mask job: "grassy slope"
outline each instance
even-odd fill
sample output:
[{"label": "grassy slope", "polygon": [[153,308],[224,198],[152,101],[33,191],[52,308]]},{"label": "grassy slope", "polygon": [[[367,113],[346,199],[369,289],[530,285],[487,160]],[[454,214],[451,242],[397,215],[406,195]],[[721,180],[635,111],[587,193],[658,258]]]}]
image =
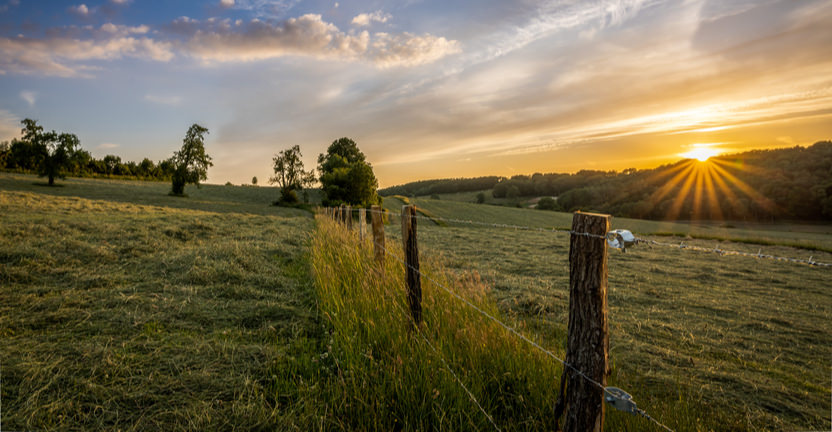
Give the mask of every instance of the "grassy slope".
[{"label": "grassy slope", "polygon": [[[628,229],[634,233],[646,235],[659,234],[663,237],[668,234],[713,240],[712,245],[719,240],[729,240],[766,245],[771,244],[793,246],[798,246],[808,250],[798,252],[800,257],[807,258],[813,254],[812,250],[832,252],[832,225],[760,224],[735,224],[737,228],[726,228],[717,224],[649,221],[623,218],[613,218],[612,228]],[[408,200],[440,217],[463,219],[479,222],[497,223],[544,228],[570,228],[572,217],[570,213],[531,210],[489,205],[478,205],[457,201],[422,198],[412,198]],[[394,212],[400,211],[402,203],[400,199],[388,196],[384,201],[384,206]]]},{"label": "grassy slope", "polygon": [[93,429],[164,430],[286,429],[305,420],[300,408],[279,398],[276,389],[295,385],[293,376],[272,374],[316,331],[314,301],[303,251],[313,222],[308,213],[271,207],[258,188],[188,187],[189,199],[166,197],[169,184],[68,179],[58,188],[34,186],[35,177],[2,174],[0,178],[0,326],[3,426],[13,430],[89,430]]},{"label": "grassy slope", "polygon": [[[376,339],[385,335],[369,324],[324,316],[325,334],[315,317],[317,300],[325,313],[347,305],[320,281],[313,295],[304,244],[314,223],[301,212],[268,206],[273,189],[214,186],[187,189],[190,199],[167,197],[168,184],[67,179],[59,189],[36,186],[34,177],[0,174],[0,337],[4,426],[14,429],[226,430],[231,429],[394,429],[404,421],[408,431],[433,418],[454,429],[480,429],[488,426],[429,351],[408,342],[391,349]],[[611,254],[610,276],[613,382],[632,392],[640,406],[678,430],[785,430],[822,428],[829,424],[829,377],[832,337],[827,329],[832,313],[827,270],[783,263],[641,247],[626,254]],[[478,271],[488,295],[484,303],[558,353],[564,339],[567,310],[566,237],[560,234],[466,227],[438,227],[421,223],[420,238],[427,268],[441,269],[439,262],[470,279]],[[444,323],[435,340],[473,390],[507,430],[545,428],[548,394],[535,387],[552,379],[520,368],[528,362],[505,348],[492,358],[493,349],[464,349],[468,336],[446,331],[476,318],[452,321],[462,315],[425,282],[426,296],[435,298],[427,316]],[[522,225],[568,227],[570,215],[417,199],[433,215]],[[643,430],[644,421],[610,412],[607,430]],[[329,271],[348,278],[352,290],[367,288],[361,266],[347,272]],[[420,404],[420,411],[388,416],[397,405],[391,395]],[[794,256],[807,251],[780,246],[763,246],[766,253]],[[382,323],[391,313],[370,302],[362,305]],[[661,231],[655,223],[635,221],[627,228],[642,232]],[[388,226],[389,246],[398,246],[398,220]],[[400,353],[416,372],[410,377],[399,375]],[[543,402],[515,399],[525,385]],[[809,233],[797,240],[824,244],[826,234]],[[490,341],[512,345],[482,323]],[[721,247],[757,251],[757,245],[723,243]],[[520,387],[503,387],[512,377],[522,378]],[[817,260],[832,261],[829,254],[812,252]],[[434,315],[439,304],[452,315]],[[384,204],[398,210],[401,204],[391,199]],[[417,384],[405,391],[402,381]],[[703,246],[715,242],[686,240]]]},{"label": "grassy slope", "polygon": [[[832,321],[832,295],[829,291],[830,270],[780,262],[681,251],[673,249],[640,247],[624,254],[612,252],[610,262],[611,358],[615,365],[614,378],[648,409],[664,419],[674,418],[674,407],[666,404],[681,392],[701,401],[699,414],[737,413],[744,417],[735,429],[766,430],[819,429],[830,425],[828,376],[832,370],[832,337],[827,324]],[[441,256],[446,265],[461,271],[477,270],[483,277],[504,314],[524,320],[555,344],[565,339],[568,310],[568,237],[563,234],[469,226],[440,227],[429,223],[421,223],[420,241],[427,256]],[[411,199],[439,216],[544,227],[568,227],[571,215],[423,199]],[[767,253],[786,256],[813,257],[819,261],[832,262],[832,254],[780,246],[763,246],[720,241],[721,248]],[[748,232],[752,237],[783,240],[792,235],[809,244],[829,245],[829,234],[767,232]],[[613,224],[642,232],[667,230],[662,223],[618,220]],[[387,234],[399,239],[398,219],[393,219]],[[714,240],[684,240],[691,245],[714,246]],[[696,232],[696,228],[673,223],[672,231]],[[384,205],[398,211],[400,204],[389,198]],[[676,425],[686,431],[691,425]]]}]

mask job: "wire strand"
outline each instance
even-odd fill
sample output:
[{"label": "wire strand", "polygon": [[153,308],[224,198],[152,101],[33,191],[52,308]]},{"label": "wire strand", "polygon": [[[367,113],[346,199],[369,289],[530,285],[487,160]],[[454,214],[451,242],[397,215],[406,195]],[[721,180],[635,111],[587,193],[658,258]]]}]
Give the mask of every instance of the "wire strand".
[{"label": "wire strand", "polygon": [[[407,263],[398,256],[383,246],[379,245],[387,254],[393,257],[403,265],[414,270],[437,286],[466,304],[505,329],[554,359],[600,389],[606,394],[611,394],[607,392],[606,387],[583,372],[574,366],[568,363],[540,345],[492,315],[488,313],[436,280]],[[643,417],[668,431],[674,432],[672,429],[652,417],[645,411],[637,408],[636,412]]]},{"label": "wire strand", "polygon": [[[832,267],[832,263],[815,261],[813,255],[806,259],[762,254],[761,248],[757,254],[739,251],[704,247],[656,241],[637,237],[636,242],[650,245],[661,246],[687,251],[709,252],[722,256],[740,256],[799,264],[811,266],[828,268]],[[528,231],[561,233],[596,238],[608,238],[605,236],[560,228],[545,228],[506,224],[480,222],[468,220],[419,215],[415,215],[416,218],[429,220],[489,227]],[[389,211],[381,211],[369,209],[364,209],[368,212],[384,214],[400,218],[402,214]],[[351,209],[355,212],[360,209]]]}]

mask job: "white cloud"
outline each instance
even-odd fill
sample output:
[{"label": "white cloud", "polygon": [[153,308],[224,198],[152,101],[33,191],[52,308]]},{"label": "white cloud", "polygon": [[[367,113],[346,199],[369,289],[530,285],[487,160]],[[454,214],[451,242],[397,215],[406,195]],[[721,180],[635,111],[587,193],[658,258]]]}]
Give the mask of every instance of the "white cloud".
[{"label": "white cloud", "polygon": [[34,106],[37,98],[37,94],[36,93],[32,91],[25,90],[20,92],[20,98],[27,102],[30,107]]},{"label": "white cloud", "polygon": [[134,27],[122,25],[117,25],[110,23],[104,23],[100,28],[100,30],[106,33],[113,35],[123,35],[121,36],[132,34],[147,34],[149,31],[149,27],[146,25],[134,26]]},{"label": "white cloud", "polygon": [[334,25],[323,20],[321,15],[309,14],[296,18],[292,18],[276,24],[255,20],[232,30],[229,22],[201,23],[188,19],[180,19],[172,24],[173,30],[183,34],[190,32],[192,36],[185,47],[194,57],[207,62],[255,61],[290,56],[301,56],[349,60],[365,60],[382,67],[401,65],[408,66],[430,63],[460,50],[458,42],[430,35],[399,34],[377,33],[373,35],[366,31],[358,32],[343,32]]},{"label": "white cloud", "polygon": [[455,54],[461,51],[459,42],[441,37],[426,35],[421,36],[405,33],[393,35],[386,33],[377,33],[374,37],[371,56],[376,64],[382,67],[399,66],[412,66],[431,63],[448,55]]},{"label": "white cloud", "polygon": [[364,13],[360,14],[353,18],[352,23],[357,26],[363,27],[364,26],[369,26],[373,22],[385,23],[393,16],[380,10],[374,12],[370,13]]},{"label": "white cloud", "polygon": [[95,149],[100,150],[108,150],[116,148],[120,147],[119,146],[119,144],[111,143],[102,143],[95,147]]},{"label": "white cloud", "polygon": [[120,5],[124,5],[128,4],[131,0],[111,0],[109,1],[113,4]]},{"label": "white cloud", "polygon": [[145,95],[144,99],[150,102],[158,104],[167,105],[179,105],[183,99],[180,96],[162,95],[147,94],[149,95]]},{"label": "white cloud", "polygon": [[229,8],[234,6],[235,4],[235,0],[220,0],[220,6],[225,8]]},{"label": "white cloud", "polygon": [[85,4],[81,4],[79,5],[71,6],[69,9],[70,12],[81,16],[87,16],[90,14],[90,10]]},{"label": "white cloud", "polygon": [[149,38],[139,38],[122,36],[98,40],[85,40],[63,37],[48,39],[34,39],[22,37],[12,38],[0,38],[0,72],[30,73],[66,77],[89,77],[93,67],[78,63],[93,60],[114,60],[126,57],[142,58],[157,61],[170,61],[174,56],[171,42],[158,42]]}]

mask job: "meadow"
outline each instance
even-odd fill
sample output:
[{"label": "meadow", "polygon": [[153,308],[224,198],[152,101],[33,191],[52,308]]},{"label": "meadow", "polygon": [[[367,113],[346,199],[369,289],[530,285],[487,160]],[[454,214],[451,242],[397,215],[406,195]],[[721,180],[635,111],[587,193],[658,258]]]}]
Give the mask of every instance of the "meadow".
[{"label": "meadow", "polygon": [[53,188],[45,187],[33,176],[0,174],[0,354],[2,386],[2,426],[8,430],[271,430],[277,425],[291,426],[299,418],[277,400],[272,370],[280,367],[294,345],[318,340],[315,302],[304,255],[313,221],[308,212],[270,207],[265,189],[216,186],[188,187],[189,199],[167,197],[170,184],[70,179]]},{"label": "meadow", "polygon": [[[386,228],[390,252],[382,273],[373,265],[371,244],[308,212],[271,206],[275,188],[206,185],[186,188],[189,198],[169,197],[167,183],[70,179],[51,189],[32,176],[0,173],[0,368],[3,428],[14,430],[491,430],[493,426],[456,381],[461,380],[502,430],[550,430],[561,366],[489,321],[425,279],[423,283],[426,325],[416,333],[403,310],[402,268],[393,255],[400,250],[399,223],[394,217]],[[831,298],[828,269],[780,262],[641,246],[625,253],[610,252],[610,311],[612,383],[629,391],[643,409],[677,431],[822,430],[830,425]],[[565,234],[454,224],[440,226],[420,218],[419,232],[424,272],[510,324],[557,355],[563,355],[568,310],[568,238]],[[828,226],[785,226],[762,229],[707,227],[614,219],[614,225],[660,240],[800,257],[832,263]],[[568,214],[417,198],[414,202],[434,216],[540,227],[569,227]],[[644,419],[608,410],[606,430],[657,430]],[[384,204],[397,212],[403,202],[390,197]]]},{"label": "meadow", "polygon": [[[624,253],[611,250],[609,285],[611,359],[614,381],[647,404],[643,408],[673,400],[692,399],[704,418],[721,413],[727,415],[714,430],[822,430],[830,425],[830,373],[832,369],[832,336],[828,324],[832,319],[832,295],[828,269],[770,260],[687,251],[663,247],[640,245]],[[524,323],[554,348],[564,344],[568,317],[568,234],[444,222],[450,226],[440,226],[426,218],[419,221],[421,254],[436,257],[450,268],[462,273],[475,271],[491,289],[490,293],[506,318]],[[768,226],[760,230],[738,230],[678,223],[639,221],[613,217],[612,228],[630,229],[648,239],[707,247],[803,258],[832,263],[832,254],[818,250],[827,248],[832,239],[827,226]],[[407,200],[434,217],[512,224],[537,228],[570,228],[570,214],[411,197]],[[393,217],[386,231],[391,238],[401,238],[397,218]],[[399,198],[388,198],[384,205],[394,215],[404,202]],[[671,424],[677,430],[698,430],[691,425]],[[671,406],[661,419],[676,418]],[[679,237],[667,237],[670,232],[679,233]]]}]

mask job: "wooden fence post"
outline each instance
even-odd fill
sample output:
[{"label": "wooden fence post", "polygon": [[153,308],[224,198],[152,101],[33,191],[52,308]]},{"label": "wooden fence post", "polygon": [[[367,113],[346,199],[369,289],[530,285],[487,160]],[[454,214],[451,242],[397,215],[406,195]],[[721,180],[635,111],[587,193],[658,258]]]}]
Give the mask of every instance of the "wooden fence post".
[{"label": "wooden fence post", "polygon": [[383,224],[383,216],[381,207],[377,205],[373,205],[371,208],[372,228],[375,256],[375,260],[380,270],[383,271],[385,238]]},{"label": "wooden fence post", "polygon": [[365,238],[366,230],[366,208],[360,208],[358,214],[359,234],[360,240],[363,244]]},{"label": "wooden fence post", "polygon": [[415,206],[409,205],[402,206],[401,216],[402,220],[402,236],[406,267],[406,277],[408,290],[407,295],[408,304],[410,308],[413,319],[417,327],[421,324],[421,285],[419,267],[417,236],[417,222]]},{"label": "wooden fence post", "polygon": [[[607,241],[603,238],[610,229],[610,216],[596,214],[575,212],[573,218],[569,257],[570,269],[570,294],[567,351],[565,361],[604,387],[609,372],[608,355],[609,346],[607,292],[608,281],[607,252]],[[560,393],[555,408],[555,415],[558,420],[566,408],[566,415],[564,432],[599,432],[603,429],[604,417],[604,391],[571,368],[565,366],[562,374]]]},{"label": "wooden fence post", "polygon": [[352,217],[352,210],[351,206],[347,205],[345,209],[345,218],[346,226],[348,231],[351,231],[353,218]]},{"label": "wooden fence post", "polygon": [[340,223],[345,224],[346,224],[346,208],[344,204],[340,204],[338,214],[338,219]]}]

